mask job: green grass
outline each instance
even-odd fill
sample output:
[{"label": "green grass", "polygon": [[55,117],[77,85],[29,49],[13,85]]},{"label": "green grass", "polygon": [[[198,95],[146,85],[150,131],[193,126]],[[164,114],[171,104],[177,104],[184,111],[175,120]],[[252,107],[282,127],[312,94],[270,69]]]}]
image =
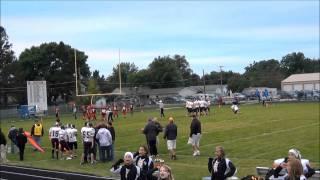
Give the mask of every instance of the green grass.
[{"label": "green grass", "polygon": [[[197,157],[192,157],[191,145],[187,145],[187,141],[189,133],[190,118],[186,117],[184,109],[180,108],[166,110],[165,113],[168,118],[171,114],[175,119],[175,122],[178,126],[177,152],[178,160],[173,161],[168,158],[165,142],[160,134],[160,144],[158,150],[161,156],[168,165],[172,167],[175,179],[200,179],[204,176],[209,176],[207,168],[207,161],[209,156],[213,156],[214,146],[221,145],[225,147],[227,155],[234,163],[238,169],[237,177],[242,177],[249,174],[255,174],[255,166],[271,166],[274,159],[280,158],[285,156],[290,148],[296,148],[301,151],[303,158],[309,159],[314,167],[319,168],[319,103],[282,103],[280,104],[274,104],[268,108],[264,108],[260,105],[242,105],[240,114],[234,116],[229,106],[225,106],[220,109],[216,107],[210,108],[214,111],[208,117],[201,117],[203,135],[200,144],[201,152],[201,156]],[[32,151],[29,145],[25,153],[25,161],[22,162],[18,161],[18,155],[9,154],[8,157],[10,164],[14,164],[37,167],[90,173],[105,176],[110,176],[109,170],[111,163],[102,164],[100,163],[94,166],[89,165],[79,166],[79,158],[68,161],[56,160],[51,160],[50,146],[48,136],[48,130],[54,122],[54,117],[49,117],[44,119],[45,136],[42,140],[42,145],[47,151],[43,154]],[[114,124],[116,132],[116,158],[122,157],[125,151],[136,151],[139,145],[145,144],[145,136],[141,134],[140,129],[144,127],[148,117],[159,117],[158,110],[149,110],[142,113],[138,112],[131,117],[116,119]],[[33,120],[18,120],[9,119],[1,121],[1,126],[5,134],[12,123],[29,131],[33,124]],[[75,121],[70,115],[62,115],[61,119],[64,124],[69,123],[75,123],[79,131],[83,124],[82,120]],[[160,119],[160,123],[165,126],[167,119]],[[80,147],[78,153],[82,152],[82,146],[79,142]]]}]

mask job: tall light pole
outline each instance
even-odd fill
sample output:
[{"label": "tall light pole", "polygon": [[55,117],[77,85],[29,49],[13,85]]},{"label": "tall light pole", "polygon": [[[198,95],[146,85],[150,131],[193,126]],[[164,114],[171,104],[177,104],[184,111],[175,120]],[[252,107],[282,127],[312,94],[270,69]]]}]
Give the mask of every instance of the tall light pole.
[{"label": "tall light pole", "polygon": [[222,67],[224,66],[219,66],[220,70],[220,82],[221,90],[221,94],[223,94],[222,80]]}]

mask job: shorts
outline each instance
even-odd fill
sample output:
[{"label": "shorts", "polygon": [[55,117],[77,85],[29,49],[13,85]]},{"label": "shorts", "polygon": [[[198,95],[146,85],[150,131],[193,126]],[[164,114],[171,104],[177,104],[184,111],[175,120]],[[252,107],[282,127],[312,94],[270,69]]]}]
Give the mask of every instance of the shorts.
[{"label": "shorts", "polygon": [[65,150],[69,151],[70,149],[66,141],[60,141],[60,149],[61,151],[65,151]]},{"label": "shorts", "polygon": [[76,148],[77,150],[77,142],[69,142],[68,145],[71,151],[72,149],[73,151],[73,146],[75,150]]},{"label": "shorts", "polygon": [[200,112],[204,112],[205,111],[205,107],[200,107]]},{"label": "shorts", "polygon": [[83,149],[84,147],[84,154],[89,154],[93,153],[92,142],[84,142]]},{"label": "shorts", "polygon": [[168,150],[171,150],[176,149],[176,140],[167,140],[167,146]]},{"label": "shorts", "polygon": [[59,149],[59,142],[58,138],[52,138],[51,140],[52,148],[55,149]]},{"label": "shorts", "polygon": [[192,134],[192,137],[191,137],[193,141],[192,144],[193,145],[197,145],[198,147],[200,142],[201,136],[201,134],[199,133],[197,134]]},{"label": "shorts", "polygon": [[192,108],[187,108],[188,113],[191,113],[192,112]]}]

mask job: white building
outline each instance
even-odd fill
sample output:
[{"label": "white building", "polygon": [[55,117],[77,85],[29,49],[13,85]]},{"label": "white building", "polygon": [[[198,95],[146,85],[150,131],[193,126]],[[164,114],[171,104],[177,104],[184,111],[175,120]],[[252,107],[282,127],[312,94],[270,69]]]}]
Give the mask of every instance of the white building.
[{"label": "white building", "polygon": [[285,79],[281,82],[281,90],[289,92],[296,91],[303,91],[308,90],[306,91],[319,90],[320,88],[320,73],[307,73],[305,74],[294,74]]}]

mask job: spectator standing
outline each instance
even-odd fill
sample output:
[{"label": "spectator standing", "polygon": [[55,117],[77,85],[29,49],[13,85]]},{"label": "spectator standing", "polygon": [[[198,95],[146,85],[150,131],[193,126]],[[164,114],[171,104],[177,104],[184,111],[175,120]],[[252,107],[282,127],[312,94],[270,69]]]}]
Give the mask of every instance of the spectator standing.
[{"label": "spectator standing", "polygon": [[11,129],[10,127],[8,134],[8,137],[11,141],[11,153],[14,154],[16,152],[17,148],[16,144],[17,146],[16,138],[18,133],[18,129],[13,125],[11,125]]},{"label": "spectator standing", "polygon": [[163,128],[156,117],[155,118],[154,116],[153,121],[155,124],[157,128],[157,132],[156,137],[157,135],[156,140],[156,144],[158,147],[159,143],[159,138],[158,137],[159,133],[163,131]]},{"label": "spectator standing", "polygon": [[7,153],[7,149],[6,147],[7,143],[6,138],[1,129],[0,127],[0,162],[3,163],[1,162],[5,163],[7,162],[6,153]]},{"label": "spectator standing", "polygon": [[24,159],[24,155],[25,145],[27,142],[27,138],[24,134],[23,128],[19,128],[18,134],[16,140],[17,138],[17,144],[19,148],[19,153],[20,161],[23,161]]},{"label": "spectator standing", "polygon": [[[31,131],[31,135],[38,145],[42,145],[40,144],[41,142],[41,138],[44,134],[44,129],[42,123],[42,119],[41,117],[41,122],[38,122],[40,121],[36,119],[35,122],[36,123],[32,126]],[[37,151],[37,149],[34,149],[34,151]]]},{"label": "spectator standing", "polygon": [[99,146],[99,158],[101,162],[111,161],[111,156],[110,151],[112,143],[112,137],[110,131],[107,129],[105,124],[101,124],[99,129],[96,135],[96,139],[98,140]]},{"label": "spectator standing", "polygon": [[77,118],[77,109],[76,104],[73,104],[73,114],[75,121]]},{"label": "spectator standing", "polygon": [[159,153],[157,151],[156,140],[158,132],[158,128],[157,127],[151,118],[150,120],[149,118],[147,125],[144,127],[143,132],[146,135],[147,143],[149,147],[151,156],[155,156]]},{"label": "spectator standing", "polygon": [[160,114],[161,119],[163,117],[165,117],[164,112],[164,105],[161,99],[159,102]]},{"label": "spectator standing", "polygon": [[107,128],[109,131],[112,137],[112,142],[110,150],[110,160],[113,161],[114,159],[114,152],[115,136],[115,130],[113,126],[112,122],[108,122],[107,127]]},{"label": "spectator standing", "polygon": [[194,116],[193,114],[193,118],[190,126],[190,136],[188,137],[192,138],[193,155],[194,156],[200,155],[200,148],[199,148],[201,136],[201,123],[195,114]]},{"label": "spectator standing", "polygon": [[236,169],[232,162],[227,158],[225,158],[225,154],[226,155],[223,147],[221,146],[217,146],[215,149],[215,158],[209,158],[208,165],[208,169],[211,174],[211,180],[224,180],[228,178],[228,177],[232,177],[235,174],[236,170]]},{"label": "spectator standing", "polygon": [[164,137],[164,139],[167,139],[167,149],[168,147],[170,157],[172,160],[176,160],[176,143],[177,131],[177,127],[175,123],[174,124],[174,120],[171,116],[169,119],[169,123],[168,124],[165,128]]}]

